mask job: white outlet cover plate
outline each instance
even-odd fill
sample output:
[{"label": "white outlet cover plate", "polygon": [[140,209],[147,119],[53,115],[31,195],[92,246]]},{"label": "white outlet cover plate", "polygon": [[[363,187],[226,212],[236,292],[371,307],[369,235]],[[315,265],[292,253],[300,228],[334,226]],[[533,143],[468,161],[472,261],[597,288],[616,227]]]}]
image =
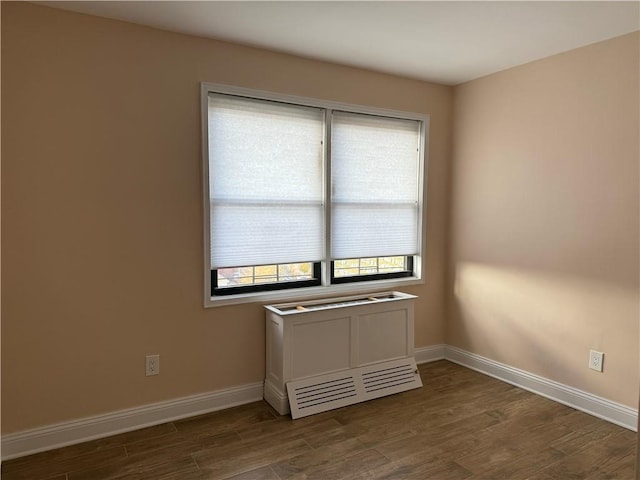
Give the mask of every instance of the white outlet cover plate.
[{"label": "white outlet cover plate", "polygon": [[151,376],[159,374],[159,366],[160,360],[159,355],[147,355],[146,358],[146,376]]},{"label": "white outlet cover plate", "polygon": [[603,371],[603,365],[604,353],[594,350],[590,350],[589,363],[589,368],[596,371],[601,372]]}]

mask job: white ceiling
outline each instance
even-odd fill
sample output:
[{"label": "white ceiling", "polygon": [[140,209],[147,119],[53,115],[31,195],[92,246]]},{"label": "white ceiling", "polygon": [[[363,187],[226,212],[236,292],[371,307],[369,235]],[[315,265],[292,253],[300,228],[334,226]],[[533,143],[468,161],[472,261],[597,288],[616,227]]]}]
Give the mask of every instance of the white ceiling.
[{"label": "white ceiling", "polygon": [[517,65],[640,29],[640,1],[586,1],[505,1],[499,2],[477,1],[303,1],[299,2],[245,1],[218,2],[204,1],[62,1],[58,2],[35,2],[49,6],[138,23],[172,31],[225,40],[328,61],[452,85],[461,83]]}]

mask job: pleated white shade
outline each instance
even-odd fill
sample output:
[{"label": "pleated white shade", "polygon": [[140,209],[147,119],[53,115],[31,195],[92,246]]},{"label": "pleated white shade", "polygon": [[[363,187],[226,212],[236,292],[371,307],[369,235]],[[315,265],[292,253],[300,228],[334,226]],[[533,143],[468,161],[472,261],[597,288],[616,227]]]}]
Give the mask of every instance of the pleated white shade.
[{"label": "pleated white shade", "polygon": [[324,111],[320,109],[209,93],[209,165],[211,248],[211,268],[253,265],[320,261],[323,255],[324,229],[323,196],[323,155]]}]

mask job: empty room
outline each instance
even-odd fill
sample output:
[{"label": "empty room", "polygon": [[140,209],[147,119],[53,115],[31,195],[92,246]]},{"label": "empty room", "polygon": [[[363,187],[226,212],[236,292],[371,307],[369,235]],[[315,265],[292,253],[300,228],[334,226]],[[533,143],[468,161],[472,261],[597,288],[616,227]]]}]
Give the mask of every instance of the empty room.
[{"label": "empty room", "polygon": [[531,480],[637,479],[640,357],[640,2],[482,2],[328,2],[25,2],[1,1],[1,473],[3,480],[406,479]]}]

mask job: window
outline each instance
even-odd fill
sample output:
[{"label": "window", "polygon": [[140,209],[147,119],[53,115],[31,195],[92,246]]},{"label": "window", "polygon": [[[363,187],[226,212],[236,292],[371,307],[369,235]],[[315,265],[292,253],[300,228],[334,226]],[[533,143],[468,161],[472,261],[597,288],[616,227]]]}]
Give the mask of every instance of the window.
[{"label": "window", "polygon": [[317,294],[317,289],[344,288],[370,282],[397,279],[419,279],[422,250],[423,155],[428,117],[290,97],[223,86],[203,84],[203,113],[205,193],[206,298],[210,300],[254,296],[258,293],[309,287]]}]

